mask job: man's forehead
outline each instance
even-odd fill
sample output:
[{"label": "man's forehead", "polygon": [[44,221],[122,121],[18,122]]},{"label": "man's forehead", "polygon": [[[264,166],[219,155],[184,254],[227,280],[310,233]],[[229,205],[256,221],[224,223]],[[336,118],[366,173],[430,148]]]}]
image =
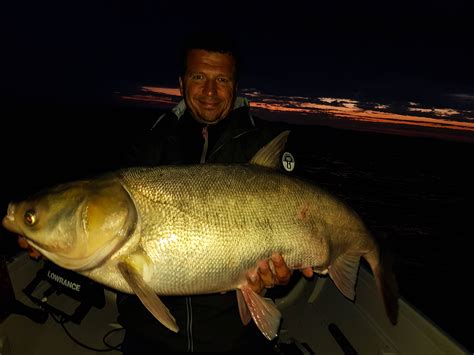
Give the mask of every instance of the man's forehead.
[{"label": "man's forehead", "polygon": [[235,69],[235,60],[231,54],[225,53],[216,52],[199,49],[194,49],[189,52],[187,58],[187,67],[188,71],[199,71],[205,69],[215,71],[222,71],[233,72]]}]

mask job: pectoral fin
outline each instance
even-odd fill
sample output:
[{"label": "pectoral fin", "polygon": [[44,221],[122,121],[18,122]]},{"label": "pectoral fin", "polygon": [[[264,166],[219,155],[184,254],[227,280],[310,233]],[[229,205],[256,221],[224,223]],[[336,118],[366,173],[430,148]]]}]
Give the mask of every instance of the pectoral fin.
[{"label": "pectoral fin", "polygon": [[144,262],[142,257],[134,258],[129,257],[127,260],[119,263],[118,267],[122,275],[134,292],[139,298],[143,304],[153,315],[156,319],[173,332],[178,332],[179,329],[174,318],[168,309],[152,289],[145,281],[142,276],[142,273],[138,270],[143,270],[144,265],[140,265]]},{"label": "pectoral fin", "polygon": [[344,254],[338,257],[335,261],[329,268],[329,274],[331,278],[339,290],[349,299],[354,300],[355,298],[355,286],[357,278],[360,259],[361,254],[357,253],[358,254]]},{"label": "pectoral fin", "polygon": [[248,308],[241,290],[239,288],[236,292],[237,296],[239,312],[241,319],[243,324],[246,325],[250,322],[252,318]]},{"label": "pectoral fin", "polygon": [[[267,339],[272,340],[278,335],[278,329],[280,324],[281,314],[272,301],[262,297],[256,293],[248,286],[241,287],[241,292],[252,318],[257,326]],[[242,318],[242,311],[241,316]]]}]

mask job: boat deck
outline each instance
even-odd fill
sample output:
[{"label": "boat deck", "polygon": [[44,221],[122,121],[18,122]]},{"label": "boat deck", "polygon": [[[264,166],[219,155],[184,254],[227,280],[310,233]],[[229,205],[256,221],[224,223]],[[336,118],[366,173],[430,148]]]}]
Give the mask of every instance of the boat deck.
[{"label": "boat deck", "polygon": [[[371,274],[361,268],[357,288],[357,299],[355,303],[345,299],[328,278],[316,278],[310,281],[302,278],[289,295],[276,301],[283,315],[280,337],[282,343],[295,342],[304,354],[310,354],[302,343],[306,343],[315,354],[381,354],[385,355],[396,354],[470,354],[466,350],[413,307],[401,299],[398,326],[392,326],[386,317]],[[24,316],[12,314],[0,324],[0,355],[30,355],[59,354],[82,355],[102,352],[87,349],[74,342],[66,333],[62,326],[50,316],[44,324],[38,324]],[[70,322],[64,325],[68,332],[78,341],[89,347],[99,350],[107,349],[102,337],[111,332],[106,339],[108,344],[115,346],[123,341],[123,331],[117,321],[117,312],[114,292],[105,290],[105,306],[101,309],[91,308],[79,325]],[[8,266],[9,271],[17,300],[31,307],[38,308],[22,291],[34,277],[37,271],[43,267],[43,261],[31,261],[26,253],[20,253]],[[67,296],[53,294],[48,297],[48,303],[69,313],[76,308],[78,302]],[[110,350],[108,354],[121,354],[119,350]],[[39,285],[38,292],[43,292]]]},{"label": "boat deck", "polygon": [[[94,352],[78,345],[67,335],[61,324],[54,320],[50,314],[45,324],[39,324],[22,315],[12,314],[0,325],[0,338],[4,342],[3,347],[0,351],[0,355],[35,355],[54,354],[89,355]],[[117,312],[115,304],[115,293],[106,290],[105,295],[106,303],[102,310],[92,307],[79,325],[69,322],[64,325],[71,335],[80,342],[90,347],[98,349],[108,349],[102,340],[108,331],[122,327],[117,323]],[[31,307],[38,308],[22,291],[35,276],[37,271],[42,267],[43,262],[30,260],[26,253],[20,253],[8,266],[11,279],[17,300]],[[53,294],[48,297],[48,303],[70,314],[80,304],[69,296]],[[115,331],[105,340],[111,345],[120,344],[123,338],[123,331]],[[122,353],[116,350],[106,352],[112,355]],[[40,284],[36,291],[43,291]]]}]

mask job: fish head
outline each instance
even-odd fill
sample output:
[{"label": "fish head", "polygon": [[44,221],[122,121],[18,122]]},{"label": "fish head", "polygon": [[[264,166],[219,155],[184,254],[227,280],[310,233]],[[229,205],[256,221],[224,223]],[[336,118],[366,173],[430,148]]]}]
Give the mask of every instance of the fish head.
[{"label": "fish head", "polygon": [[124,243],[135,227],[136,221],[136,210],[130,197],[117,180],[97,180],[79,181],[61,185],[39,193],[23,201],[9,203],[7,215],[3,219],[2,224],[6,229],[25,237],[29,244],[49,259],[62,267],[74,270],[84,270],[98,265],[114,251]]}]

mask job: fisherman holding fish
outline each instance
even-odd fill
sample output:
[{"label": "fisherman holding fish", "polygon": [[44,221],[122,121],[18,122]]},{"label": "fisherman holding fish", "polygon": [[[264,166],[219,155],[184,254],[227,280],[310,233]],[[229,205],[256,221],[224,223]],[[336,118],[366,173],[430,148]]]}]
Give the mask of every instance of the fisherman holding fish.
[{"label": "fisherman holding fish", "polygon": [[[124,159],[129,166],[147,166],[206,163],[248,163],[257,151],[275,137],[283,129],[252,116],[246,99],[236,96],[239,74],[239,58],[235,45],[229,37],[208,33],[189,37],[182,54],[182,71],[179,77],[180,90],[184,99],[170,112],[163,115],[152,125],[150,133],[126,153]],[[205,295],[160,297],[173,315],[180,330],[175,334],[155,319],[136,296],[119,293],[117,300],[120,322],[126,330],[123,347],[123,354],[151,354],[173,352],[192,352],[273,353],[274,343],[267,340],[253,322],[245,326],[242,322],[234,291]],[[288,283],[292,274],[281,255],[274,253],[270,260],[261,260],[256,266],[256,271],[248,272],[247,281],[254,292],[262,294],[275,285],[284,285]],[[29,248],[30,256],[37,258],[40,254],[26,243],[25,238],[19,237],[20,247]],[[312,268],[301,270],[305,276],[312,277]]]},{"label": "fisherman holding fish", "polygon": [[272,301],[262,296],[268,288],[289,283],[292,270],[301,270],[306,277],[316,272],[328,276],[347,299],[354,300],[360,257],[368,262],[390,323],[396,324],[398,312],[398,291],[390,261],[357,213],[340,199],[314,184],[278,171],[281,166],[288,168],[291,158],[282,154],[290,133],[251,116],[246,100],[236,97],[239,61],[232,47],[215,35],[193,37],[186,47],[179,83],[184,100],[157,120],[147,136],[131,149],[124,164],[130,166],[95,178],[62,184],[22,201],[10,203],[2,224],[6,229],[26,237],[29,244],[59,266],[72,270],[117,291],[118,320],[126,330],[123,348],[124,354],[142,354],[178,352],[203,352],[269,354],[274,352],[274,340],[278,336],[281,314]]}]

